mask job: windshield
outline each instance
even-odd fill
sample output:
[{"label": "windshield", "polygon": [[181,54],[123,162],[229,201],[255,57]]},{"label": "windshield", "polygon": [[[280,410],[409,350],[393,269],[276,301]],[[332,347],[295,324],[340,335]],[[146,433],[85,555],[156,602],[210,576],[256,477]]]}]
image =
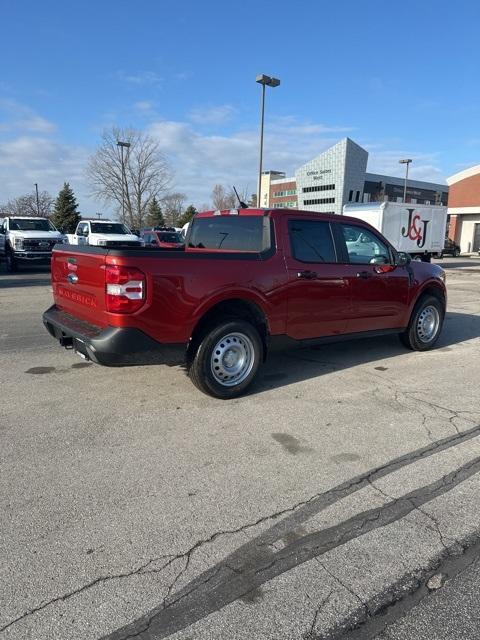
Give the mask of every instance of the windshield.
[{"label": "windshield", "polygon": [[172,243],[181,243],[182,241],[178,233],[172,232],[168,232],[170,233],[162,233],[158,234],[159,239],[161,242]]},{"label": "windshield", "polygon": [[9,228],[10,230],[31,231],[45,231],[43,232],[58,231],[51,222],[46,219],[22,218],[16,218],[10,219]]},{"label": "windshield", "polygon": [[91,222],[91,233],[118,234],[124,235],[126,234],[130,234],[130,231],[121,223],[103,223]]}]

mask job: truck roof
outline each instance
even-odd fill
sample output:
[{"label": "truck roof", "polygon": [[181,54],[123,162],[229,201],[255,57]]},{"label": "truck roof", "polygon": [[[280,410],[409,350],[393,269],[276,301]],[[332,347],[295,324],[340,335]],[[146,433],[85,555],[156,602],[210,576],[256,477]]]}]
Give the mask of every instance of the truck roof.
[{"label": "truck roof", "polygon": [[243,216],[257,216],[262,215],[274,218],[281,217],[285,215],[293,215],[301,217],[317,217],[326,220],[334,220],[340,218],[349,221],[357,223],[359,222],[358,218],[351,218],[347,216],[331,213],[300,210],[289,208],[277,208],[273,209],[263,208],[254,208],[242,209],[238,208],[236,209],[218,210],[214,211],[212,210],[197,213],[193,218],[202,218],[218,216],[238,215]]},{"label": "truck roof", "polygon": [[7,215],[0,218],[3,219],[25,219],[29,220],[33,219],[42,220],[46,220],[50,219],[45,216],[37,216],[17,215]]}]

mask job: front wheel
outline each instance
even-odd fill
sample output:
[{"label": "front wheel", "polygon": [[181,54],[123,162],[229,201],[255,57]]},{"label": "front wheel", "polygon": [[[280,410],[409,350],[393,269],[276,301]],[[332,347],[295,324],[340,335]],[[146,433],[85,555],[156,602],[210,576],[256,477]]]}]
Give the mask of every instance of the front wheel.
[{"label": "front wheel", "polygon": [[251,323],[241,320],[227,320],[220,323],[204,335],[197,349],[189,370],[189,374],[192,381],[201,391],[216,398],[225,399],[233,398],[242,394],[252,382],[263,359],[263,343],[257,330]]},{"label": "front wheel", "polygon": [[453,257],[459,257],[460,253],[460,250],[458,249],[454,249],[453,253]]},{"label": "front wheel", "polygon": [[6,269],[8,273],[13,273],[18,270],[17,269],[17,262],[12,252],[11,251],[7,251],[5,256],[6,264]]},{"label": "front wheel", "polygon": [[400,334],[400,338],[404,345],[413,350],[424,351],[432,348],[438,339],[442,328],[445,312],[444,306],[438,298],[430,295],[425,295],[419,300],[415,306],[406,331]]}]

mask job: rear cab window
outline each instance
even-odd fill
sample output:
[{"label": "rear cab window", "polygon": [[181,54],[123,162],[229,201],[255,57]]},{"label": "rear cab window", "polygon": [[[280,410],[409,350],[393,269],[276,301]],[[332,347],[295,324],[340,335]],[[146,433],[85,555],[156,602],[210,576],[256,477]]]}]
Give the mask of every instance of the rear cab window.
[{"label": "rear cab window", "polygon": [[189,250],[200,250],[204,249],[212,251],[241,252],[260,253],[270,250],[272,246],[272,239],[271,222],[268,215],[259,214],[255,215],[225,214],[215,215],[196,216],[190,226],[187,237],[187,246]]}]

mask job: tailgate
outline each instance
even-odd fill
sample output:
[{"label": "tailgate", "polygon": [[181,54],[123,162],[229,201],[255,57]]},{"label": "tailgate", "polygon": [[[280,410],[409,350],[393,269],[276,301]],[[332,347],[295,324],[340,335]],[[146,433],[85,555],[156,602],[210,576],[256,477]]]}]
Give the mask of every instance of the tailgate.
[{"label": "tailgate", "polygon": [[55,304],[62,310],[76,317],[90,322],[101,327],[108,326],[105,302],[105,263],[107,250],[93,247],[80,250],[65,247],[55,249],[52,256],[52,282]]}]

